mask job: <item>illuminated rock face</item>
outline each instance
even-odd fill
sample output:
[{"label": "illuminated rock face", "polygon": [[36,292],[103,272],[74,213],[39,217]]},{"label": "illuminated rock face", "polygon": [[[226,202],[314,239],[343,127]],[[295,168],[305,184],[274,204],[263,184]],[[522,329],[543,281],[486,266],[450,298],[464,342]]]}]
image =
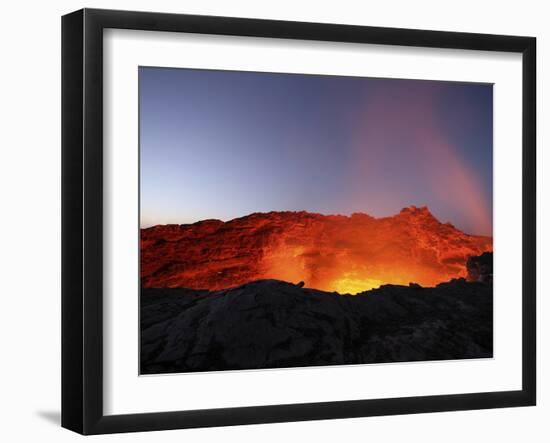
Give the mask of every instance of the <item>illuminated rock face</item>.
[{"label": "illuminated rock face", "polygon": [[189,225],[162,225],[141,230],[141,283],[144,288],[169,287],[216,290],[233,287],[260,279],[275,279],[297,283],[303,281],[306,287],[353,294],[385,284],[407,284],[414,282],[427,287],[458,277],[468,277],[466,263],[468,258],[492,250],[492,238],[465,234],[451,225],[441,223],[425,208],[409,207],[392,217],[374,218],[365,214],[355,214],[351,216],[325,215],[303,212],[283,212],[257,213],[230,221],[208,220]]}]

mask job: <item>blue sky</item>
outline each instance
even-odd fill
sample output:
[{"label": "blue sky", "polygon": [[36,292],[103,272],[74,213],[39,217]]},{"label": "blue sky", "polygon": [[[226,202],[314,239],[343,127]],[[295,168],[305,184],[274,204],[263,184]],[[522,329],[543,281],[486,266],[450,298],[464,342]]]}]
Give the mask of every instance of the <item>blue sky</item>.
[{"label": "blue sky", "polygon": [[426,206],[443,222],[449,221],[467,233],[492,234],[492,85],[466,83],[200,70],[141,67],[139,71],[141,226],[171,223],[189,223],[208,218],[227,220],[254,212],[277,210],[304,210],[328,214],[364,212],[374,216],[392,215],[408,205]]}]

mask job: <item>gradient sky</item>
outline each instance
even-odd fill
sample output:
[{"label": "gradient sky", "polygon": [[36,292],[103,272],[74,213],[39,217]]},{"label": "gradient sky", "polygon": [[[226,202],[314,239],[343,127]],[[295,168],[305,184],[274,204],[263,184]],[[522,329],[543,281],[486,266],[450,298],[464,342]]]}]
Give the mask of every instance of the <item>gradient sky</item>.
[{"label": "gradient sky", "polygon": [[189,223],[208,218],[227,220],[252,213],[276,210],[304,210],[326,214],[347,214],[362,212],[378,217],[396,214],[401,208],[412,205],[425,206],[442,222],[450,222],[467,233],[492,235],[492,85],[448,82],[178,69],[140,67],[139,72],[140,118],[141,227],[169,223]]}]

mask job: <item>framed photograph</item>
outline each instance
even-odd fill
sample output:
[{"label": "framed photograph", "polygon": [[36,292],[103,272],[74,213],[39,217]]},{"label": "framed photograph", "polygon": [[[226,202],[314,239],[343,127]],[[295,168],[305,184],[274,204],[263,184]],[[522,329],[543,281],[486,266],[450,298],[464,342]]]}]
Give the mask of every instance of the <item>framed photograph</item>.
[{"label": "framed photograph", "polygon": [[536,405],[536,340],[535,38],[251,19],[83,9],[62,18],[62,426],[83,434],[93,434]]}]

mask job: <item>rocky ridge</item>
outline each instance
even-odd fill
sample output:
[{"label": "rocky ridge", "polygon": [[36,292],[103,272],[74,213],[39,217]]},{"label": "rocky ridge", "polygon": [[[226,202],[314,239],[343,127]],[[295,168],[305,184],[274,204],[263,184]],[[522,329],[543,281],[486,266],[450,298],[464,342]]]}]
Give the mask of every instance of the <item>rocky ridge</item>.
[{"label": "rocky ridge", "polygon": [[429,289],[416,284],[407,286],[389,285],[353,296],[320,291],[277,280],[260,280],[227,290],[206,291],[177,288],[141,289],[141,373],[145,374],[330,365],[478,358],[493,357],[493,307],[492,284],[456,279]]},{"label": "rocky ridge", "polygon": [[293,282],[304,281],[306,287],[343,293],[356,293],[388,283],[401,284],[415,282],[427,287],[452,278],[469,277],[465,264],[468,258],[492,250],[492,238],[465,234],[450,224],[439,222],[426,207],[420,208],[412,206],[391,217],[375,218],[363,213],[357,213],[350,216],[320,214],[305,212],[282,212],[256,213],[229,221],[207,220],[185,225],[161,225],[141,230],[141,285],[146,288],[182,287],[186,288],[216,290],[231,288],[259,279],[275,279]]}]

